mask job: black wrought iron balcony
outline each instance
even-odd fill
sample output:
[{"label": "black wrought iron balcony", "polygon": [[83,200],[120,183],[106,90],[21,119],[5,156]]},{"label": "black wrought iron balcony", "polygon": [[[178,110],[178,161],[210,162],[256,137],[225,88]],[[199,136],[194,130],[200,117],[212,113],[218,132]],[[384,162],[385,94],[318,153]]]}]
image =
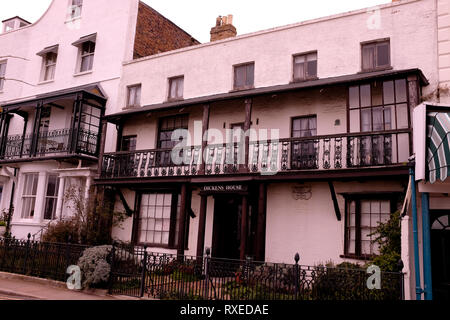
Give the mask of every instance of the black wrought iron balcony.
[{"label": "black wrought iron balcony", "polygon": [[99,152],[98,141],[99,137],[98,133],[82,129],[74,131],[70,129],[62,129],[45,132],[40,132],[39,135],[33,134],[8,136],[5,142],[1,142],[2,148],[0,154],[0,162],[12,161],[21,159],[32,158],[51,157],[53,156],[75,154],[84,155],[94,157],[98,157]]},{"label": "black wrought iron balcony", "polygon": [[[203,153],[201,146],[186,147],[184,150],[160,149],[112,153],[104,154],[102,162],[102,173],[101,178],[141,178],[183,176],[245,174],[259,174],[274,175],[284,172],[334,170],[357,168],[367,168],[393,166],[407,163],[410,155],[410,129],[369,133],[346,134],[298,138],[281,139],[274,141],[254,141],[249,143],[247,153],[245,144],[230,144],[208,145]],[[185,158],[182,162],[174,161],[172,154]]]}]

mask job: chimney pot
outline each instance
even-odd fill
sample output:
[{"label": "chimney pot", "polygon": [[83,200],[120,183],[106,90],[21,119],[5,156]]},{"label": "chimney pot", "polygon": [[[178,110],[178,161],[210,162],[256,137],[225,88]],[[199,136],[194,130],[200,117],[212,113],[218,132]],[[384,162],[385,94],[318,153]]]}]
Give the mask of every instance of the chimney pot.
[{"label": "chimney pot", "polygon": [[212,28],[210,33],[211,35],[211,42],[221,40],[228,38],[235,37],[237,34],[236,28],[232,25],[233,19],[233,15],[230,15],[226,16],[219,16],[216,20],[216,26]]}]

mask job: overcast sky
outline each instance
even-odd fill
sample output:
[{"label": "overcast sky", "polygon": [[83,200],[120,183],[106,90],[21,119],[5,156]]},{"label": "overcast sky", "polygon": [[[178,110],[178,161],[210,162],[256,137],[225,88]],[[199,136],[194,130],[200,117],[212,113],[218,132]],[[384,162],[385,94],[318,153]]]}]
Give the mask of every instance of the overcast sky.
[{"label": "overcast sky", "polygon": [[[190,0],[143,0],[149,5],[171,20],[201,42],[209,42],[209,30],[215,25],[216,16],[234,14],[234,23],[239,34],[243,34],[329,15],[378,5],[391,2],[391,0],[278,0]],[[0,21],[17,15],[31,22],[35,22],[45,11],[52,0],[16,0],[12,1],[0,0]]]}]

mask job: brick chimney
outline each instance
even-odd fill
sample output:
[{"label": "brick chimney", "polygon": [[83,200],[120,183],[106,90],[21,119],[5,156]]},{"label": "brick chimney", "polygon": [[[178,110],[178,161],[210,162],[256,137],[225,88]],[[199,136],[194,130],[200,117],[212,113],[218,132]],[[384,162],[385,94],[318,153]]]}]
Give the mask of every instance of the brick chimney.
[{"label": "brick chimney", "polygon": [[216,20],[216,26],[212,28],[210,33],[211,35],[211,42],[220,40],[228,38],[235,37],[237,34],[236,28],[232,25],[233,20],[233,16],[231,15],[227,15],[229,16],[223,16],[225,17],[219,16]]}]

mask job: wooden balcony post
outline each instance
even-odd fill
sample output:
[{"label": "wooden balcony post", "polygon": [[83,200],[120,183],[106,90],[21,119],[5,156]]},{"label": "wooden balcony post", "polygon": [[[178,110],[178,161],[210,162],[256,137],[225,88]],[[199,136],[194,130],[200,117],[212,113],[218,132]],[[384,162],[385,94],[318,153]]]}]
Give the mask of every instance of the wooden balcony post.
[{"label": "wooden balcony post", "polygon": [[243,195],[242,200],[242,207],[241,228],[241,232],[240,255],[240,259],[244,261],[246,257],[247,241],[248,218],[248,197],[247,195]]},{"label": "wooden balcony post", "polygon": [[181,187],[181,193],[180,214],[180,223],[178,235],[178,242],[177,255],[180,256],[184,256],[185,248],[185,238],[186,224],[187,202],[188,204],[187,197],[187,184],[183,183]]},{"label": "wooden balcony post", "polygon": [[10,120],[12,116],[8,114],[4,113],[1,115],[0,138],[0,153],[3,158],[5,151],[5,150],[7,143],[8,135]]},{"label": "wooden balcony post", "polygon": [[207,195],[202,195],[201,198],[200,210],[199,221],[198,234],[197,247],[197,251],[196,255],[199,257],[203,256],[204,251],[205,235],[206,226],[207,204]]},{"label": "wooden balcony post", "polygon": [[205,174],[206,163],[206,156],[205,158],[206,151],[208,144],[208,135],[207,133],[209,128],[210,110],[210,105],[206,103],[203,107],[202,131],[202,149],[200,170],[199,174]]},{"label": "wooden balcony post", "polygon": [[30,157],[36,156],[37,151],[39,142],[40,127],[41,119],[42,115],[43,101],[38,101],[37,104],[36,108],[34,121],[32,133],[32,138],[30,150]]},{"label": "wooden balcony post", "polygon": [[106,119],[102,119],[101,122],[101,130],[100,135],[101,135],[99,151],[98,176],[100,177],[102,173],[103,159],[104,154],[105,150],[106,139],[107,131],[107,124],[108,124]]},{"label": "wooden balcony post", "polygon": [[241,164],[240,168],[240,172],[245,173],[249,171],[248,168],[249,162],[250,140],[250,136],[247,134],[251,128],[252,106],[252,99],[246,99],[245,102],[245,115],[244,130],[243,128],[245,135],[245,150],[244,148],[245,154],[245,161],[244,165]]},{"label": "wooden balcony post", "polygon": [[258,211],[257,225],[256,248],[256,259],[259,261],[264,261],[265,257],[265,251],[266,229],[266,206],[267,192],[267,188],[265,183],[260,183],[259,188]]},{"label": "wooden balcony post", "polygon": [[27,128],[28,124],[28,115],[24,117],[24,125],[23,129],[21,145],[20,154],[20,159],[23,155],[23,151],[25,143],[26,133]]},{"label": "wooden balcony post", "polygon": [[123,122],[121,122],[116,125],[117,131],[116,149],[116,152],[118,152],[122,151],[122,147],[123,131]]}]

